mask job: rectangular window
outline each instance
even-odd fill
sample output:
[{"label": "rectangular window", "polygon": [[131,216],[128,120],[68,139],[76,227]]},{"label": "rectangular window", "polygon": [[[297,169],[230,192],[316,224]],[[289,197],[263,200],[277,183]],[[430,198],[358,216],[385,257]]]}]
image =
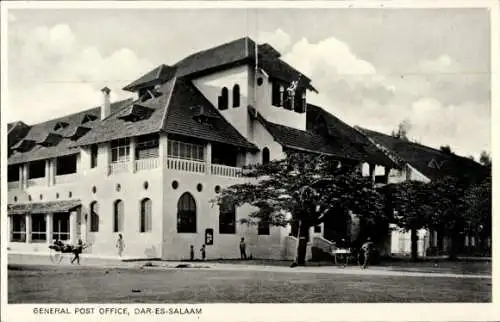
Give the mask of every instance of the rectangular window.
[{"label": "rectangular window", "polygon": [[90,149],[91,157],[91,168],[96,168],[98,163],[98,146],[97,144],[93,144]]},{"label": "rectangular window", "polygon": [[260,220],[258,224],[258,235],[270,235],[270,225],[268,220]]},{"label": "rectangular window", "polygon": [[31,227],[31,238],[32,242],[45,242],[47,238],[46,233],[46,221],[45,214],[32,214],[31,217],[32,222]]},{"label": "rectangular window", "polygon": [[56,175],[59,175],[72,174],[77,172],[77,155],[75,154],[76,155],[72,155],[60,157],[59,156],[56,160]]},{"label": "rectangular window", "polygon": [[158,158],[159,154],[159,134],[153,134],[151,135],[146,135],[137,137],[136,146],[136,160],[143,159],[154,158]]},{"label": "rectangular window", "polygon": [[293,102],[294,96],[288,95],[290,94],[286,91],[285,90],[284,97],[284,103],[283,105],[284,109],[291,110],[293,110]]},{"label": "rectangular window", "polygon": [[26,220],[25,215],[15,215],[13,216],[12,217],[12,227],[11,242],[26,242]]},{"label": "rectangular window", "polygon": [[45,160],[41,160],[39,161],[34,161],[29,163],[28,179],[42,178],[45,177],[45,165],[46,161]]},{"label": "rectangular window", "polygon": [[317,233],[321,233],[321,225],[318,225],[314,226],[314,232]]},{"label": "rectangular window", "polygon": [[111,142],[111,152],[112,158],[111,162],[113,163],[117,163],[129,161],[130,157],[130,138],[124,138],[126,139],[121,139],[115,140]]},{"label": "rectangular window", "polygon": [[198,161],[204,161],[204,146],[202,145],[189,143],[178,141],[172,140],[168,140],[168,157]]},{"label": "rectangular window", "polygon": [[281,105],[281,98],[280,89],[280,85],[277,81],[273,81],[272,84],[272,105],[278,107],[282,106]]},{"label": "rectangular window", "polygon": [[69,240],[70,235],[69,230],[69,214],[65,213],[55,213],[53,216],[53,234],[52,239],[55,240],[59,240],[64,241]]},{"label": "rectangular window", "polygon": [[14,182],[19,181],[19,171],[20,165],[9,165],[8,168],[8,172],[7,176],[8,178],[8,182]]}]

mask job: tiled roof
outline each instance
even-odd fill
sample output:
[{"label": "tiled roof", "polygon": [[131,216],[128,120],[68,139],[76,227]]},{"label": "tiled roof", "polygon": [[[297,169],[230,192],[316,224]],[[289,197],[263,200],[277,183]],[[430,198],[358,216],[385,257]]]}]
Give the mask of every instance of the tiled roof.
[{"label": "tiled roof", "polygon": [[307,152],[325,154],[341,159],[348,160],[363,161],[363,154],[348,144],[343,144],[348,138],[340,137],[335,140],[332,140],[319,134],[309,131],[305,131],[267,121],[260,113],[255,113],[254,107],[249,106],[249,114],[258,119],[278,143],[287,148],[300,151]]},{"label": "tiled roof", "polygon": [[[125,87],[124,90],[134,91],[138,87],[156,82],[164,82],[174,77],[181,77],[194,76],[199,74],[212,72],[228,66],[240,64],[254,64],[255,60],[255,43],[252,39],[245,37],[205,50],[197,52],[184,58],[172,66],[161,65],[142,76],[138,79]],[[310,84],[311,80],[280,59],[280,55],[278,51],[268,44],[259,45],[259,60],[258,65],[271,77],[286,81],[292,81],[301,78],[301,85],[306,86],[310,89],[316,91]]]},{"label": "tiled roof", "polygon": [[16,121],[18,122],[10,123],[8,125],[8,147],[10,148],[20,142],[27,134],[30,129],[30,127],[24,123],[20,121]]},{"label": "tiled roof", "polygon": [[[30,127],[28,132],[19,143],[25,140],[31,140],[35,142],[41,142],[45,140],[50,133],[58,134],[64,137],[74,133],[81,124],[86,115],[91,115],[96,116],[96,119],[85,123],[84,126],[91,129],[100,123],[100,107],[96,107],[88,110],[54,119],[41,123],[35,124]],[[48,146],[36,145],[28,151],[24,152],[13,152],[8,159],[8,164],[14,164],[45,159],[55,157],[79,153],[79,149],[74,148],[75,142],[68,138],[64,138],[55,146]],[[128,99],[111,104],[111,111],[114,113],[132,100]],[[55,131],[55,125],[62,122],[69,124],[66,128]]]},{"label": "tiled roof", "polygon": [[447,176],[460,176],[465,174],[469,174],[481,176],[485,174],[486,168],[470,159],[453,154],[447,153],[413,142],[403,140],[378,132],[362,128],[360,130],[375,141],[383,146],[393,153],[397,155],[400,159],[409,164],[427,177],[432,180]]},{"label": "tiled roof", "polygon": [[[239,147],[250,149],[258,149],[255,145],[247,141],[225,118],[221,116],[219,112],[196,88],[190,81],[178,79],[176,83],[167,110],[167,115],[161,130],[168,133],[187,136],[215,142],[228,144]],[[197,121],[196,117],[200,115],[200,107],[203,107],[203,115],[211,117],[210,124],[204,124]]]},{"label": "tiled roof", "polygon": [[64,212],[69,211],[81,205],[81,201],[76,199],[74,200],[65,200],[49,202],[40,202],[20,204],[8,204],[8,214],[14,214],[37,213],[41,214],[44,213],[51,213]]},{"label": "tiled roof", "polygon": [[341,148],[351,155],[356,155],[358,159],[371,163],[392,168],[397,167],[397,163],[393,160],[392,160],[381,151],[366,137],[361,133],[338,118],[324,110],[323,108],[312,104],[307,104],[307,131],[313,131],[315,125],[319,118],[321,118],[326,122],[328,141],[333,144],[343,147]]}]

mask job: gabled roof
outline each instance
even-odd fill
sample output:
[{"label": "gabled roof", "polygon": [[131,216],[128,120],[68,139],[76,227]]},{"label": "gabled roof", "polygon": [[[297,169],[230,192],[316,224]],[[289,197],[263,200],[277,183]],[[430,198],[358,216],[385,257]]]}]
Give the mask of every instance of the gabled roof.
[{"label": "gabled roof", "polygon": [[8,148],[12,147],[21,141],[27,134],[30,129],[30,127],[24,123],[20,121],[16,121],[18,122],[9,123],[8,126]]},{"label": "gabled roof", "polygon": [[370,140],[357,130],[320,107],[312,104],[307,104],[307,113],[306,118],[307,130],[311,132],[314,131],[314,126],[321,117],[325,122],[327,129],[327,140],[332,144],[343,146],[346,151],[353,150],[357,152],[349,152],[353,155],[358,154],[360,155],[359,159],[363,160],[363,161],[391,168],[394,168],[399,166],[396,161],[391,159],[376,147]]},{"label": "gabled roof", "polygon": [[[141,87],[151,84],[162,83],[174,77],[195,77],[202,74],[206,74],[232,66],[247,64],[251,65],[255,65],[255,48],[256,44],[251,38],[245,37],[218,46],[197,52],[182,59],[172,66],[161,65],[150,71],[122,89],[127,90],[134,91]],[[258,64],[270,77],[290,82],[301,78],[300,85],[315,91],[317,90],[310,84],[311,80],[291,66],[281,60],[279,52],[270,45],[266,44],[258,45]]]},{"label": "gabled roof", "polygon": [[[63,122],[69,124],[66,128],[59,130],[56,134],[64,136],[56,146],[47,146],[37,145],[25,152],[15,151],[8,158],[8,164],[15,164],[39,160],[61,156],[79,153],[79,149],[74,148],[74,141],[66,137],[74,133],[77,129],[86,115],[94,115],[97,119],[85,123],[85,127],[92,128],[96,126],[100,121],[100,107],[96,107],[91,109],[32,125],[27,133],[17,145],[22,144],[23,141],[32,142],[41,142],[45,140],[49,134],[54,131],[55,124]],[[131,101],[130,99],[119,101],[111,104],[111,112],[115,112]]]},{"label": "gabled roof", "polygon": [[294,150],[312,153],[326,154],[342,160],[364,161],[364,155],[347,143],[347,138],[343,137],[336,140],[332,140],[326,137],[311,131],[305,131],[267,121],[260,113],[256,112],[254,108],[249,106],[249,114],[260,122],[279,144],[286,148]]},{"label": "gabled roof", "polygon": [[472,160],[452,153],[446,153],[436,149],[413,142],[402,140],[386,134],[362,128],[359,128],[363,133],[387,149],[389,153],[393,153],[403,161],[407,163],[416,169],[428,178],[433,180],[447,176],[451,176],[456,177],[464,175],[483,176],[486,172],[486,168]]}]

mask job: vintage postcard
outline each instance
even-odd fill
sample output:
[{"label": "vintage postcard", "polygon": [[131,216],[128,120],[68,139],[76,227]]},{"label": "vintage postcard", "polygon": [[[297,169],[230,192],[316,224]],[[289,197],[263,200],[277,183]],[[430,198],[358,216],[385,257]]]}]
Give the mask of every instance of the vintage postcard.
[{"label": "vintage postcard", "polygon": [[422,321],[495,320],[493,251],[494,237],[492,185],[495,85],[498,90],[499,1],[375,1],[207,2],[71,1],[38,2],[2,1],[1,158],[2,321],[214,321]]}]

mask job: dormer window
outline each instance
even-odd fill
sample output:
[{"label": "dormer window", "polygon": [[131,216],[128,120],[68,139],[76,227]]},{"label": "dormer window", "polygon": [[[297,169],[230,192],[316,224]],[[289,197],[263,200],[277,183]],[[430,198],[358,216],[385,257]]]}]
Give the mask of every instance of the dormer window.
[{"label": "dormer window", "polygon": [[221,91],[221,95],[218,98],[218,109],[221,110],[226,110],[228,107],[228,94],[229,96],[228,89],[225,87],[223,87]]},{"label": "dormer window", "polygon": [[85,127],[81,126],[77,126],[72,132],[65,136],[65,138],[68,138],[74,141],[78,139],[84,135],[89,131],[90,131],[90,128]]},{"label": "dormer window", "polygon": [[89,123],[87,122],[95,121],[97,118],[97,116],[89,114],[86,114],[83,119],[82,122],[82,124]]},{"label": "dormer window", "polygon": [[54,127],[54,131],[58,131],[63,129],[67,127],[69,124],[65,122],[57,122],[55,126]]},{"label": "dormer window", "polygon": [[239,107],[240,105],[240,88],[238,84],[235,84],[233,88],[233,108]]},{"label": "dormer window", "polygon": [[138,104],[133,104],[121,113],[122,114],[117,117],[126,121],[137,122],[135,121],[143,120],[148,118],[153,114],[154,110],[154,109]]},{"label": "dormer window", "polygon": [[36,142],[38,144],[46,147],[50,146],[54,146],[58,144],[61,141],[62,137],[60,134],[50,133],[46,135],[46,137],[41,140]]}]

